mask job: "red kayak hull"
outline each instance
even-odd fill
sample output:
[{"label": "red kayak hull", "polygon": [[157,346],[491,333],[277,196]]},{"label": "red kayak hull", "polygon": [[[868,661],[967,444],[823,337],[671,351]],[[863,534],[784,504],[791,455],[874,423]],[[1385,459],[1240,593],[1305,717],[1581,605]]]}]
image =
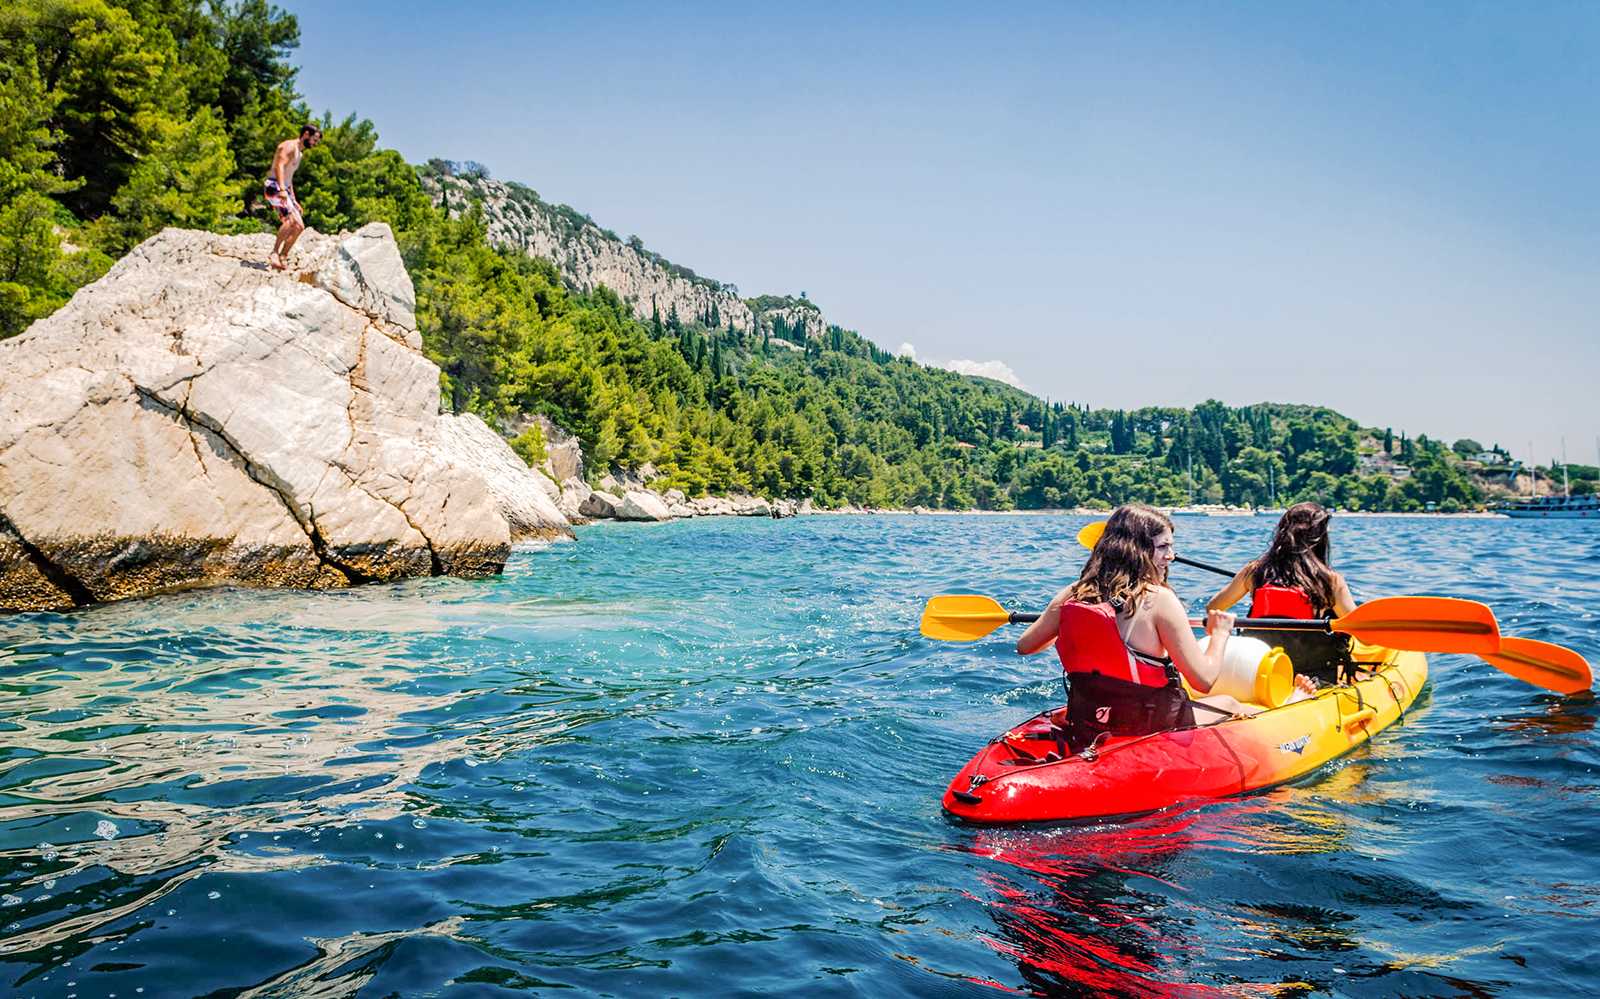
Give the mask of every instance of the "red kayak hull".
[{"label": "red kayak hull", "polygon": [[1112,737],[1079,754],[1070,754],[1058,738],[1061,709],[1040,714],[993,740],[958,773],[943,797],[943,806],[950,814],[974,823],[1009,823],[1109,817],[1154,811],[1187,801],[1227,797],[1278,784],[1306,774],[1356,747],[1403,716],[1427,679],[1425,655],[1356,645],[1356,661],[1384,663],[1364,680],[1321,690],[1315,697],[1254,715],[1198,728],[1140,737]]}]

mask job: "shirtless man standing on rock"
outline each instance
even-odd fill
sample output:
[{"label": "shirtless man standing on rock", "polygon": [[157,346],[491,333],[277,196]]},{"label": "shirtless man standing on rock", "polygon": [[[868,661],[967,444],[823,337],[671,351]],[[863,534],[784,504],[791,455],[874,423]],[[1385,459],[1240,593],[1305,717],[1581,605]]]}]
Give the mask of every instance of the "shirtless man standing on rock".
[{"label": "shirtless man standing on rock", "polygon": [[268,263],[276,269],[285,270],[288,256],[298,237],[305,229],[302,213],[294,194],[292,180],[294,173],[300,164],[303,151],[318,144],[322,136],[321,128],[310,123],[302,126],[298,138],[284,141],[277,146],[268,177],[263,181],[266,201],[277,210],[281,221],[276,243],[268,258]]}]

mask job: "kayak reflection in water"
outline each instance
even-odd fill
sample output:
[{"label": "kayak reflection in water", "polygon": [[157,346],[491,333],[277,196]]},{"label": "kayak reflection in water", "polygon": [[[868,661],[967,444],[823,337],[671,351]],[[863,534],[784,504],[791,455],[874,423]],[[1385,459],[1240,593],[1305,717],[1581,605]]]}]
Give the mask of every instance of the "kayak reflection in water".
[{"label": "kayak reflection in water", "polygon": [[1195,638],[1182,602],[1166,580],[1175,555],[1172,522],[1159,511],[1141,504],[1128,504],[1113,511],[1077,582],[1058,593],[1016,644],[1018,652],[1027,656],[1056,644],[1069,683],[1066,721],[1080,734],[1140,735],[1213,723],[1263,710],[1221,693],[1191,700],[1179,676],[1195,691],[1209,693],[1222,668],[1223,653],[1236,616],[1224,610],[1209,611],[1206,629],[1211,638],[1203,651]]},{"label": "kayak reflection in water", "polygon": [[1314,502],[1301,502],[1290,507],[1280,519],[1265,555],[1248,563],[1207,605],[1210,611],[1227,610],[1248,594],[1253,597],[1252,617],[1278,616],[1304,618],[1343,617],[1353,613],[1357,607],[1342,575],[1332,570],[1329,564],[1329,511]]}]

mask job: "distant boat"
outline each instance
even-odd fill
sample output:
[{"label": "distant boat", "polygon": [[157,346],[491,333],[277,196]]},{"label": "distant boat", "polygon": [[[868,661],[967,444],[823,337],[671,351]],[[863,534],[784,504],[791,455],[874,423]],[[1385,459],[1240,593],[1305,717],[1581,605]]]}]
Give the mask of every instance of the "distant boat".
[{"label": "distant boat", "polygon": [[1174,517],[1201,516],[1206,516],[1208,511],[1201,507],[1190,505],[1188,506],[1170,508],[1167,512],[1169,516]]},{"label": "distant boat", "polygon": [[1258,507],[1254,511],[1254,516],[1265,516],[1280,517],[1287,511],[1283,508],[1277,508],[1273,507],[1263,508]]},{"label": "distant boat", "polygon": [[1570,496],[1558,495],[1513,500],[1490,504],[1487,510],[1520,519],[1587,519],[1600,522],[1600,494]]}]

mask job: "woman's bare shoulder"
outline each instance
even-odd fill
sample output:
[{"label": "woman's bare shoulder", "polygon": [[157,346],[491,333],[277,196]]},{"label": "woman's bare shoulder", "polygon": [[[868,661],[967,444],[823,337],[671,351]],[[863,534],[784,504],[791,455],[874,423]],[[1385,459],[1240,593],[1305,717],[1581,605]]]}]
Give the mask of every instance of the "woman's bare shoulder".
[{"label": "woman's bare shoulder", "polygon": [[1146,593],[1141,602],[1141,608],[1147,612],[1153,612],[1166,616],[1175,615],[1183,617],[1186,613],[1182,602],[1175,591],[1165,586],[1152,586]]}]

